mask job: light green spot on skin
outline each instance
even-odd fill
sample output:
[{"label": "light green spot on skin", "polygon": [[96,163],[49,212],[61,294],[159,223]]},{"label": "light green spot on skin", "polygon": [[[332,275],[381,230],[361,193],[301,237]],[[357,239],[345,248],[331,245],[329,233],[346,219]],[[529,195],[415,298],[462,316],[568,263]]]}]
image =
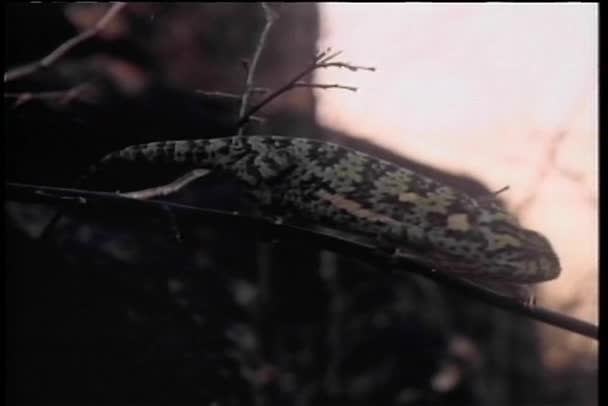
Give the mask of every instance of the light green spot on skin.
[{"label": "light green spot on skin", "polygon": [[519,247],[522,245],[520,240],[508,234],[495,234],[495,247],[496,249],[500,249],[504,248],[508,246]]},{"label": "light green spot on skin", "polygon": [[160,155],[160,150],[156,144],[150,144],[143,149],[142,152],[148,160],[153,160],[156,156]]},{"label": "light green spot on skin", "polygon": [[353,200],[348,199],[336,194],[332,194],[324,190],[320,190],[316,193],[318,197],[329,202],[337,208],[342,209],[361,219],[372,221],[378,221],[386,224],[399,226],[402,224],[394,219],[376,212],[363,208],[361,204]]},{"label": "light green spot on skin", "polygon": [[188,145],[185,143],[176,143],[174,155],[174,158],[176,162],[184,162],[185,160],[186,155],[189,151]]},{"label": "light green spot on skin", "polygon": [[403,202],[407,202],[415,204],[418,204],[423,198],[419,195],[415,193],[410,192],[408,193],[400,193],[398,199],[399,201]]},{"label": "light green spot on skin", "polygon": [[382,194],[398,195],[404,192],[409,189],[409,185],[411,182],[411,177],[406,171],[402,170],[403,171],[394,171],[386,173],[378,179],[374,181],[374,185],[377,190],[382,192]]},{"label": "light green spot on skin", "polygon": [[448,216],[447,221],[447,228],[451,230],[462,231],[466,231],[470,230],[470,226],[469,221],[467,214],[461,213],[457,214],[453,214]]}]

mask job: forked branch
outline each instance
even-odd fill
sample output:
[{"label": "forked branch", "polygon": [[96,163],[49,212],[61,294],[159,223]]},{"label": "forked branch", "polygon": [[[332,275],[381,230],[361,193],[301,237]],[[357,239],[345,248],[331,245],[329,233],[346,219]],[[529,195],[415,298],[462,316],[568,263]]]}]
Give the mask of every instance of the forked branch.
[{"label": "forked branch", "polygon": [[[237,123],[237,128],[240,129],[249,121],[252,116],[265,106],[285,92],[298,87],[303,87],[301,80],[313,72],[318,69],[331,67],[344,68],[352,71],[365,70],[374,72],[377,69],[370,67],[354,65],[346,62],[331,62],[342,53],[340,51],[329,54],[329,49],[320,53],[314,58],[312,62],[281,87],[271,92],[255,105],[253,106],[242,115]],[[357,88],[339,85],[332,85],[314,84],[307,87],[330,88],[340,88],[354,91]]]}]

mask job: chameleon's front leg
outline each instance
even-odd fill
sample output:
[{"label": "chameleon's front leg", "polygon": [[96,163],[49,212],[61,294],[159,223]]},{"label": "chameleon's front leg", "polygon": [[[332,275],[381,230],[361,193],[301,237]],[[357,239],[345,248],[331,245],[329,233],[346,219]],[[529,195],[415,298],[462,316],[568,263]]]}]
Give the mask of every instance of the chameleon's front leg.
[{"label": "chameleon's front leg", "polygon": [[209,174],[211,170],[200,168],[189,172],[185,175],[165,185],[132,192],[122,193],[118,193],[122,196],[138,199],[148,199],[159,196],[166,196],[177,192],[193,181]]},{"label": "chameleon's front leg", "polygon": [[475,286],[499,295],[513,299],[519,303],[532,308],[535,304],[535,295],[531,286],[526,284],[522,284],[499,281],[487,280],[481,278],[475,279],[464,277],[461,278]]}]

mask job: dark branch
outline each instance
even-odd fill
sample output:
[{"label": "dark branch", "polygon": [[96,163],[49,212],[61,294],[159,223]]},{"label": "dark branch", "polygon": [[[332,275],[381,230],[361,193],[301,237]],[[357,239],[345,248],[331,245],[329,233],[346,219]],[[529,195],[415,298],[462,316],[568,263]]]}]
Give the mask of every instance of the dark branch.
[{"label": "dark branch", "polygon": [[293,88],[301,87],[309,88],[330,89],[334,88],[337,89],[347,90],[355,92],[359,89],[357,87],[341,85],[339,84],[326,84],[310,83],[296,82],[298,83],[294,83]]},{"label": "dark branch", "polygon": [[89,191],[13,183],[7,183],[6,188],[8,200],[52,205],[73,209],[84,209],[87,213],[96,212],[108,215],[109,208],[130,212],[137,218],[149,216],[158,217],[159,212],[165,212],[168,208],[179,218],[186,218],[190,223],[199,222],[226,227],[236,227],[242,230],[250,231],[261,230],[274,239],[282,238],[330,250],[374,264],[379,269],[393,269],[397,272],[412,272],[430,278],[443,285],[454,288],[465,295],[507,311],[515,313],[591,338],[598,339],[598,326],[555,312],[539,307],[531,307],[506,297],[493,293],[446,273],[438,272],[403,258],[389,258],[381,253],[372,245],[347,240],[334,236],[294,226],[274,223],[263,219],[215,210],[206,209],[158,200],[138,200],[124,197],[114,193]]},{"label": "dark branch", "polygon": [[4,83],[30,75],[41,69],[49,67],[62,57],[68,52],[88,39],[94,36],[106,26],[127,4],[123,2],[118,2],[111,5],[106,12],[95,25],[63,43],[49,54],[40,60],[10,70],[4,74]]},{"label": "dark branch", "polygon": [[55,102],[59,104],[66,104],[78,99],[89,100],[93,101],[95,92],[93,87],[89,83],[84,83],[65,90],[41,92],[12,92],[4,93],[4,99],[15,99],[14,107],[20,106],[32,100],[38,100],[50,102]]}]

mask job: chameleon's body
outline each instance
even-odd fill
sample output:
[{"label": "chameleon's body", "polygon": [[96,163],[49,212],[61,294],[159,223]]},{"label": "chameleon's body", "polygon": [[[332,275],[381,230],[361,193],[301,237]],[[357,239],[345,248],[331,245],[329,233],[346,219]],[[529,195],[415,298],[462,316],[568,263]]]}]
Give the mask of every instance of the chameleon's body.
[{"label": "chameleon's body", "polygon": [[514,217],[505,211],[492,199],[475,199],[422,175],[377,158],[335,144],[307,139],[276,136],[250,136],[202,140],[168,141],[131,146],[106,156],[101,164],[107,164],[120,160],[166,163],[183,163],[186,168],[203,168],[227,172],[244,183],[262,208],[270,209],[276,214],[295,214],[321,225],[344,232],[373,238],[438,270],[511,283],[532,283],[556,278],[560,271],[559,261],[547,239],[533,231],[522,228]]}]

